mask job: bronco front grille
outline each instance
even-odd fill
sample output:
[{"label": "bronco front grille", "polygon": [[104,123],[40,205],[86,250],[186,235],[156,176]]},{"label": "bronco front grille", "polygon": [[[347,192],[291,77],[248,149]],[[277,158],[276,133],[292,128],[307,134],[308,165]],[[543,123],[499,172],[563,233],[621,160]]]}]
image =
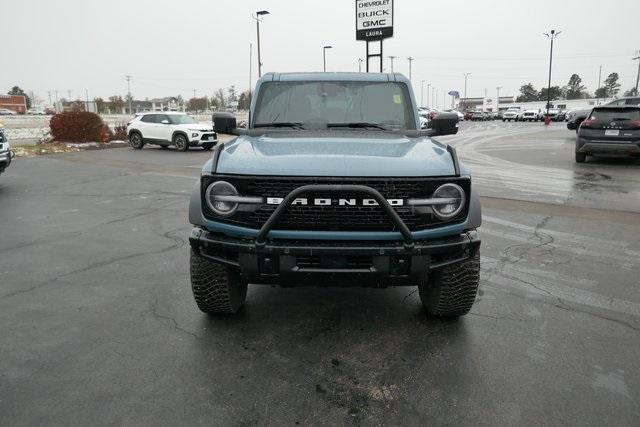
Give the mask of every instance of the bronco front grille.
[{"label": "bronco front grille", "polygon": [[[223,179],[232,183],[242,195],[283,198],[294,189],[304,185],[319,184],[353,184],[369,186],[377,190],[387,199],[429,198],[436,188],[446,182],[455,182],[464,189],[467,197],[465,209],[456,217],[445,224],[460,222],[466,218],[470,189],[470,180],[466,178],[326,178],[253,177],[241,178],[236,176],[203,177],[202,187],[203,191],[213,179],[218,180]],[[334,204],[330,206],[298,205],[290,206],[280,218],[273,229],[288,230],[339,231],[397,231],[392,222],[379,206],[339,206]],[[203,201],[202,205],[207,217],[229,223],[258,229],[266,222],[277,206],[273,205],[262,205],[254,211],[238,211],[230,218],[221,219],[208,210],[207,204]],[[430,213],[421,213],[413,207],[405,205],[393,207],[410,230],[414,231],[441,226],[445,223]],[[363,194],[319,193],[305,194],[309,198],[327,198],[331,199],[348,198],[363,199]]]}]

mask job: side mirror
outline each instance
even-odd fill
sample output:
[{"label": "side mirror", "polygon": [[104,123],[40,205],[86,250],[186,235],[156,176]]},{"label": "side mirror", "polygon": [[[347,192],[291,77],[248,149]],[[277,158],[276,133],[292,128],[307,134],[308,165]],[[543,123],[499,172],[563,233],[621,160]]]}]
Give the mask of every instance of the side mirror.
[{"label": "side mirror", "polygon": [[217,133],[226,134],[232,134],[236,135],[237,124],[235,116],[233,114],[225,112],[218,112],[214,113],[212,118],[213,120],[214,128]]},{"label": "side mirror", "polygon": [[433,136],[437,136],[457,134],[458,130],[458,117],[456,113],[438,113],[431,121],[431,128],[433,132]]},{"label": "side mirror", "polygon": [[168,124],[170,123],[169,120],[165,119],[164,121],[163,119],[161,123],[164,124]]}]

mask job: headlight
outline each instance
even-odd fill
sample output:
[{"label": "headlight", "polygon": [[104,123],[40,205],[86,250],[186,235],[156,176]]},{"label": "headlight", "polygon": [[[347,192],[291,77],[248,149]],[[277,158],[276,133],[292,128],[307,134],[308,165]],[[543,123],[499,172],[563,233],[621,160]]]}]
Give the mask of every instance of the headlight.
[{"label": "headlight", "polygon": [[205,198],[208,205],[211,210],[218,215],[223,216],[228,216],[233,214],[237,210],[238,206],[237,199],[238,193],[235,187],[227,181],[217,181],[209,185],[205,193]]},{"label": "headlight", "polygon": [[453,218],[463,210],[465,203],[465,191],[459,186],[452,183],[447,183],[437,188],[435,192],[433,193],[432,198],[438,201],[438,203],[434,203],[432,207],[436,217],[442,220],[448,220]]}]

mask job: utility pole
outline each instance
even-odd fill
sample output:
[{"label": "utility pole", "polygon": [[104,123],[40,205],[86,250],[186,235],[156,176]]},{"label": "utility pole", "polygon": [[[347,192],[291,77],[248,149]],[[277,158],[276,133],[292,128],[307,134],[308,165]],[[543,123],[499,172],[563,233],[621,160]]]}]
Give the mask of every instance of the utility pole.
[{"label": "utility pole", "polygon": [[424,106],[424,86],[425,80],[422,80],[421,83],[421,106]]},{"label": "utility pole", "polygon": [[497,92],[496,105],[495,111],[496,113],[499,112],[499,105],[500,99],[499,101],[500,95],[500,91],[501,87],[499,86],[497,86],[496,89]]},{"label": "utility pole", "polygon": [[[638,60],[638,69],[636,82],[635,87],[635,96],[638,96],[639,94],[638,89],[639,91],[640,75],[640,55],[639,56],[633,58],[633,60]],[[639,55],[640,53],[640,51],[639,50]]]},{"label": "utility pole", "polygon": [[256,20],[257,30],[257,44],[258,66],[258,71],[259,79],[261,76],[261,69],[262,65],[261,58],[260,32],[260,23],[262,19],[261,16],[263,16],[269,14],[269,12],[265,10],[261,10],[263,11],[257,11],[255,16],[252,18]]},{"label": "utility pole", "polygon": [[362,58],[358,58],[358,72],[362,72],[361,69],[363,61],[363,59]]},{"label": "utility pole", "polygon": [[431,85],[429,82],[427,85],[427,106],[430,106],[430,97]]},{"label": "utility pole", "polygon": [[389,58],[391,62],[391,73],[394,73],[394,59],[398,56],[389,56]]},{"label": "utility pole", "polygon": [[469,75],[471,75],[471,73],[469,72],[463,74],[465,79],[464,88],[464,92],[465,102],[467,102],[467,80]]},{"label": "utility pole", "polygon": [[332,48],[332,46],[328,45],[327,46],[323,46],[323,71],[326,72],[326,50]]},{"label": "utility pole", "polygon": [[550,116],[549,115],[550,101],[550,96],[551,74],[552,69],[553,47],[554,41],[557,36],[561,33],[561,31],[557,32],[551,29],[550,34],[544,33],[550,40],[550,57],[549,68],[548,85],[547,96],[546,117]]},{"label": "utility pole", "polygon": [[[599,68],[598,86],[596,93],[600,94],[599,93],[599,91],[601,84],[602,66],[601,64]],[[599,96],[596,96],[597,101],[596,104],[597,105],[599,105]]]},{"label": "utility pole", "polygon": [[411,83],[412,77],[412,61],[415,59],[411,56],[407,58],[409,62],[409,79]]},{"label": "utility pole", "polygon": [[252,43],[250,42],[249,62],[249,99],[251,99],[252,91]]},{"label": "utility pole", "polygon": [[127,96],[128,100],[128,104],[129,114],[132,114],[132,99],[130,87],[131,75],[125,75],[125,77],[127,81],[128,94]]}]

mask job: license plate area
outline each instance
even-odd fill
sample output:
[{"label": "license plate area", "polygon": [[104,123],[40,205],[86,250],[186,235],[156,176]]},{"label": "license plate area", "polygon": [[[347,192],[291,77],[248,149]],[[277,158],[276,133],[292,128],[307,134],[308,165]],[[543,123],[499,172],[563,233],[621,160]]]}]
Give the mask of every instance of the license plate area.
[{"label": "license plate area", "polygon": [[606,129],[605,132],[605,136],[619,136],[620,132],[618,129]]}]

